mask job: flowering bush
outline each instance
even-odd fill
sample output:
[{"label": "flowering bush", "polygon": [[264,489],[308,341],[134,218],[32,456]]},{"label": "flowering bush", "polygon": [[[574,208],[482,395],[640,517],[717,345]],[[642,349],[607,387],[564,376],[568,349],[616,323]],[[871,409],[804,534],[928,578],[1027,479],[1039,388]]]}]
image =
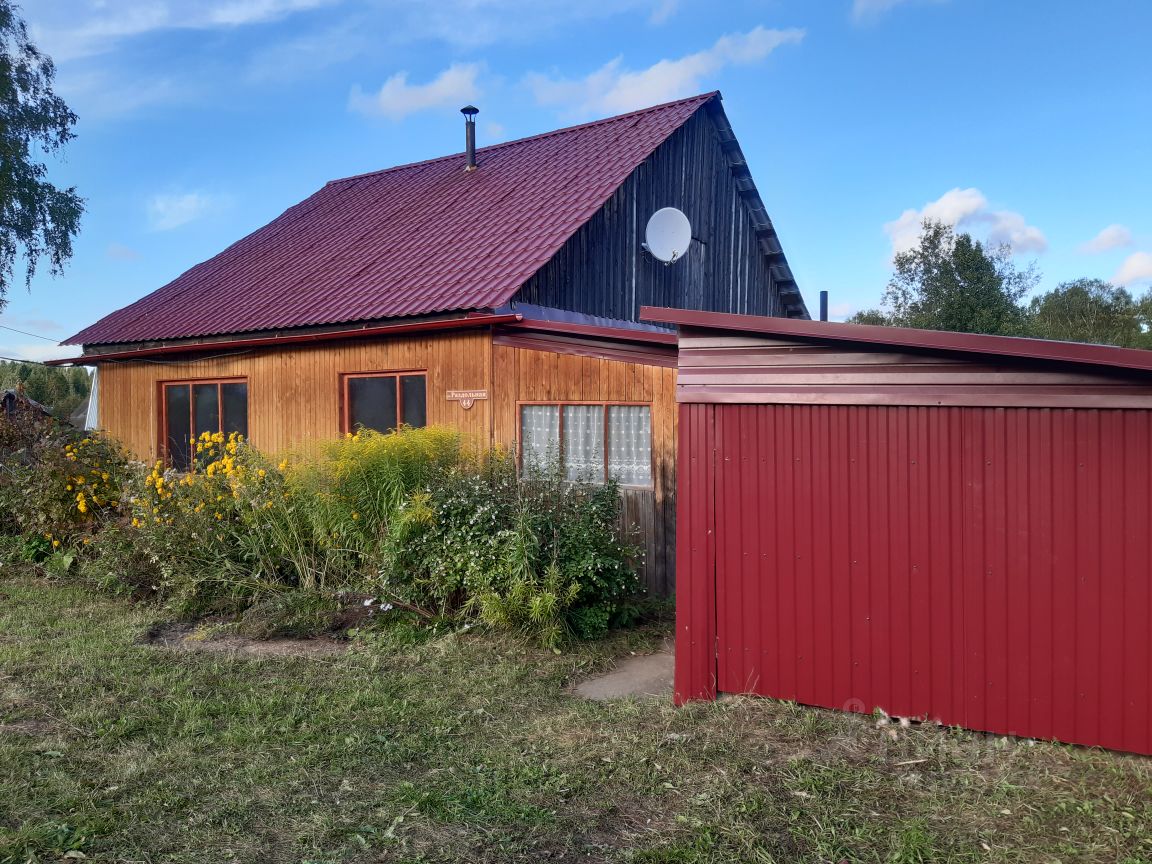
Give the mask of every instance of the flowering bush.
[{"label": "flowering bush", "polygon": [[22,412],[11,420],[0,421],[0,532],[42,539],[46,552],[70,545],[83,545],[116,514],[121,503],[123,486],[130,473],[127,458],[118,446],[101,436],[89,436],[64,423]]},{"label": "flowering bush", "polygon": [[239,613],[292,615],[305,623],[331,613],[330,600],[286,597],[298,589],[314,597],[379,597],[378,608],[433,622],[472,620],[529,631],[553,646],[567,633],[596,637],[621,618],[638,586],[629,562],[630,550],[615,536],[619,502],[616,487],[569,484],[557,471],[518,479],[514,458],[502,450],[479,451],[451,429],[433,427],[382,434],[363,432],[311,447],[275,464],[234,435],[204,433],[196,442],[193,470],[180,474],[160,464],[130,467],[115,446],[100,438],[59,433],[4,464],[7,494],[20,487],[37,489],[36,501],[13,499],[18,533],[32,534],[48,554],[80,549],[83,573],[104,585],[162,599],[181,617]]}]

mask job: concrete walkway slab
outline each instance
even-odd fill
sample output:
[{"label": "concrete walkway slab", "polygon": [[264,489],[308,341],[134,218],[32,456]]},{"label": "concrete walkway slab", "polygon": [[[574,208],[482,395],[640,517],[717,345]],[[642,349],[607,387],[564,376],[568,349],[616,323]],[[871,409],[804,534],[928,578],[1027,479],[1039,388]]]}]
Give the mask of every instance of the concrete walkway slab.
[{"label": "concrete walkway slab", "polygon": [[582,681],[575,689],[576,694],[588,699],[601,700],[659,696],[671,699],[673,692],[674,655],[670,641],[662,651],[654,654],[629,657],[621,662],[609,673]]}]

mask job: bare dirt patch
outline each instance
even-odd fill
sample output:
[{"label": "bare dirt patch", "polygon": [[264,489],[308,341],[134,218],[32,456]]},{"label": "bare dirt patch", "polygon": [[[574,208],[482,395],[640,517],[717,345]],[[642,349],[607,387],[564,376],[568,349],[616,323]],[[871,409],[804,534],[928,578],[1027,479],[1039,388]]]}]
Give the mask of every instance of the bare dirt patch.
[{"label": "bare dirt patch", "polygon": [[151,628],[141,641],[146,644],[171,650],[204,653],[224,653],[258,657],[298,657],[313,658],[328,657],[342,654],[348,649],[348,643],[326,638],[258,640],[235,635],[217,635],[207,634],[190,625],[168,624]]},{"label": "bare dirt patch", "polygon": [[54,732],[53,724],[46,720],[31,720],[14,721],[5,723],[0,722],[0,735],[45,736]]}]

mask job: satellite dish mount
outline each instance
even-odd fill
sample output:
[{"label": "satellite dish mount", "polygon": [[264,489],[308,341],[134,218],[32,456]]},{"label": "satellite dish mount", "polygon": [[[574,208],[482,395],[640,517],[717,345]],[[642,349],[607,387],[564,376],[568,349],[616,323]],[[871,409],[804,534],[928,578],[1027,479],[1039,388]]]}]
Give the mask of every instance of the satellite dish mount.
[{"label": "satellite dish mount", "polygon": [[668,266],[683,258],[690,246],[692,239],[692,228],[687,216],[677,208],[665,207],[653,213],[647,224],[643,247],[657,260]]}]

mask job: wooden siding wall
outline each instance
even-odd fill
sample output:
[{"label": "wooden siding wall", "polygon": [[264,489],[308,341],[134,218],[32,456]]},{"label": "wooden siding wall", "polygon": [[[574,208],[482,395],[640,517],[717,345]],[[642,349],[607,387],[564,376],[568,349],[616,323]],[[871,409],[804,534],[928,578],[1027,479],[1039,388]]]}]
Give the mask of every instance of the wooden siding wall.
[{"label": "wooden siding wall", "polygon": [[[160,381],[245,376],[249,385],[249,437],[254,446],[273,454],[312,440],[340,435],[340,376],[348,372],[427,370],[427,422],[452,425],[479,439],[512,445],[518,437],[519,401],[619,401],[652,403],[654,490],[628,490],[625,494],[626,521],[639,531],[646,554],[642,573],[647,588],[658,596],[671,595],[674,585],[674,455],[676,444],[675,369],[588,356],[494,345],[489,330],[334,343],[283,350],[269,349],[225,357],[165,362],[124,361],[104,363],[100,370],[100,425],[142,460],[157,460]],[[489,390],[489,400],[477,400],[469,411],[445,397],[445,390]]]},{"label": "wooden siding wall", "polygon": [[482,330],[452,333],[335,343],[283,350],[265,349],[226,357],[158,362],[129,361],[104,363],[100,369],[99,419],[101,427],[124,443],[136,456],[149,461],[157,459],[159,381],[244,376],[249,384],[249,437],[254,446],[275,454],[312,439],[335,437],[340,434],[340,375],[347,372],[427,370],[427,416],[429,424],[450,424],[487,440],[492,426],[488,403],[478,400],[470,411],[445,398],[445,390],[483,389],[490,388],[490,335]]},{"label": "wooden siding wall", "polygon": [[627,363],[612,360],[495,345],[493,349],[493,373],[496,383],[492,407],[497,441],[512,442],[519,438],[519,402],[554,401],[650,402],[652,406],[652,431],[654,466],[654,490],[624,490],[625,520],[639,532],[646,558],[641,571],[647,589],[657,596],[671,596],[675,583],[675,458],[676,440],[675,369]]},{"label": "wooden siding wall", "polygon": [[1096,371],[1079,371],[1033,362],[982,357],[863,349],[859,347],[685,328],[680,335],[679,401],[684,402],[736,403],[855,404],[967,406],[1152,408],[1152,376],[1135,372],[1109,375]]},{"label": "wooden siding wall", "polygon": [[[749,211],[739,193],[715,126],[706,110],[700,110],[634,171],[603,206],[519,292],[515,300],[620,319],[638,320],[641,305],[765,315],[782,315],[782,308],[767,261],[756,238]],[[684,211],[693,225],[694,242],[684,259],[666,267],[641,248],[647,220],[655,210],[672,205]]]}]

